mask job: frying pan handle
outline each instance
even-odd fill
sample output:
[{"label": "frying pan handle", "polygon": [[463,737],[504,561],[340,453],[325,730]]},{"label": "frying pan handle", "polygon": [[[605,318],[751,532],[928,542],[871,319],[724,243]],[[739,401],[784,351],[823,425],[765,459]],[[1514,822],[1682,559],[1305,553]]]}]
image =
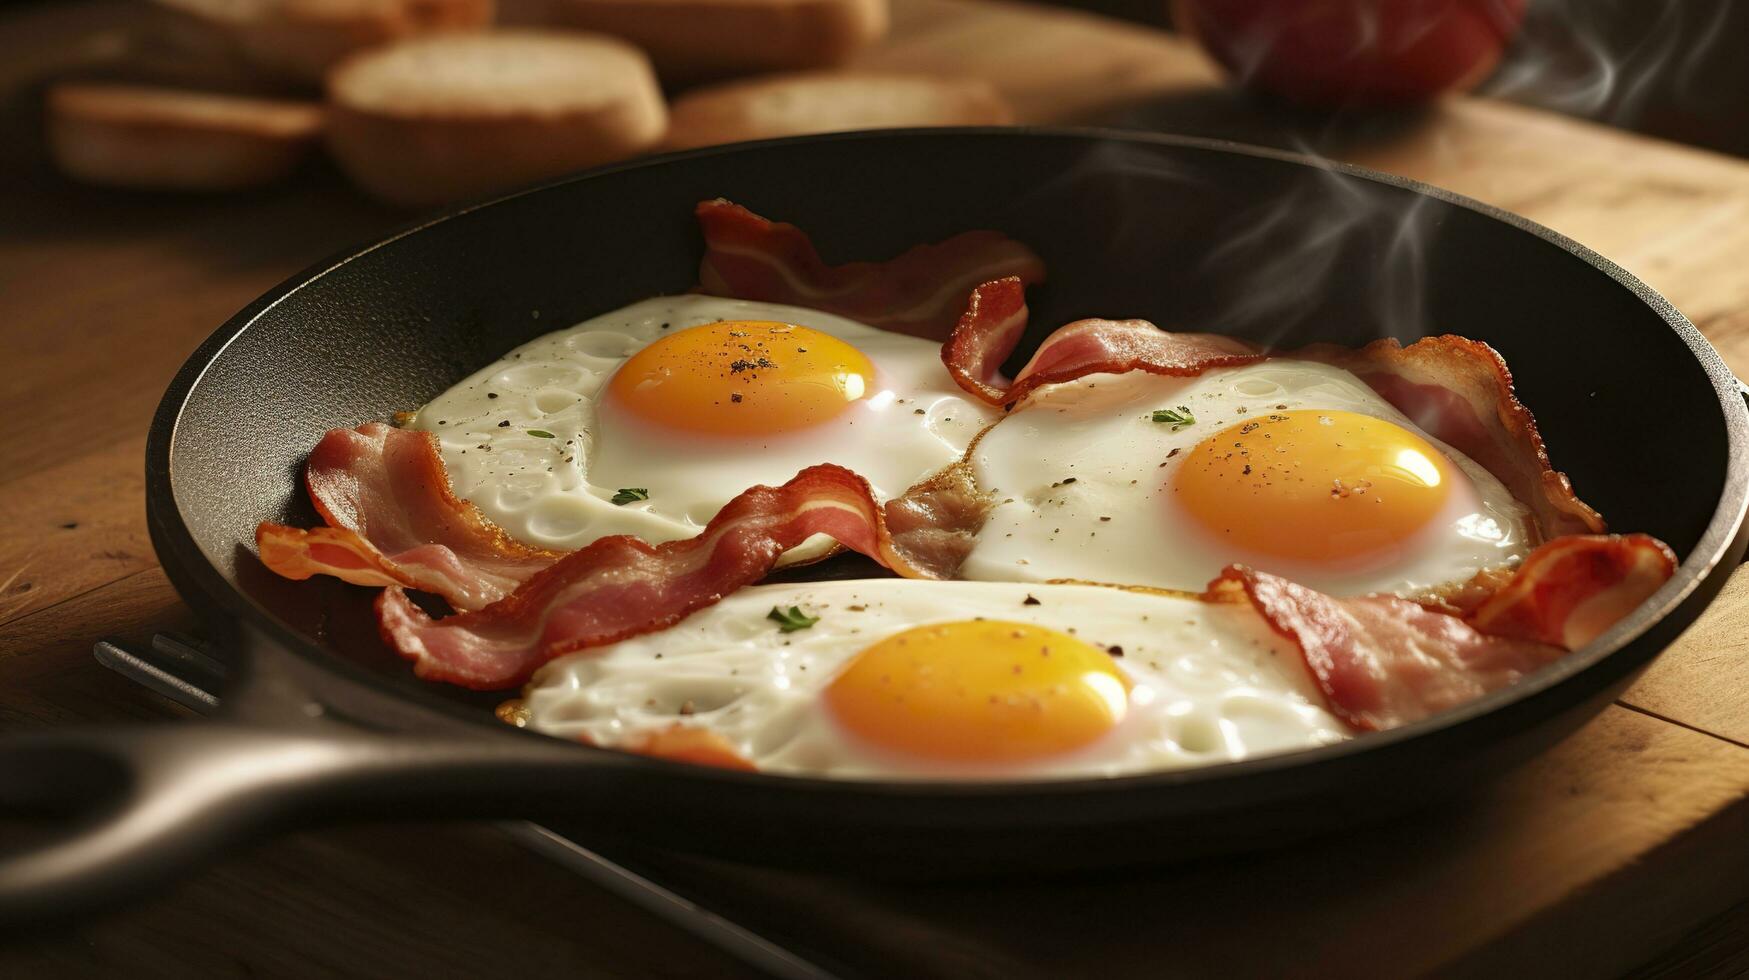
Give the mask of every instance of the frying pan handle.
[{"label": "frying pan handle", "polygon": [[571,794],[594,773],[610,778],[617,767],[611,753],[590,753],[556,741],[547,749],[536,739],[516,738],[517,745],[447,736],[377,735],[335,724],[276,729],[223,720],[29,734],[0,739],[0,820],[11,829],[21,816],[58,829],[47,841],[24,849],[10,844],[0,856],[0,924],[15,926],[97,909],[142,894],[238,844],[294,822],[355,819],[403,814],[497,817],[525,814],[568,788]]}]

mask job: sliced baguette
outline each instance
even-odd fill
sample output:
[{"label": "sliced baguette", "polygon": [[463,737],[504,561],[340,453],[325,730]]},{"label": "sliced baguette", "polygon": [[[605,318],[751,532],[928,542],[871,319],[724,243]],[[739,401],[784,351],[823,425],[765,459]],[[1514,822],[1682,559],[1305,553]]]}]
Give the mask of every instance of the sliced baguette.
[{"label": "sliced baguette", "polygon": [[227,38],[246,59],[266,71],[308,83],[320,83],[329,69],[350,54],[402,38],[435,31],[479,29],[493,22],[493,0],[159,0],[160,4]]},{"label": "sliced baguette", "polygon": [[990,84],[977,80],[855,72],[833,73],[821,72],[752,79],[692,91],[674,102],[667,146],[675,149],[757,139],[842,130],[961,125],[1002,125],[1013,121],[1012,109]]},{"label": "sliced baguette", "polygon": [[324,111],[315,104],[129,85],[94,83],[61,83],[47,92],[47,131],[51,154],[62,171],[78,180],[112,186],[185,190],[230,190],[263,184],[285,177],[306,156],[320,135]]},{"label": "sliced baguette", "polygon": [[619,39],[557,31],[501,30],[475,34],[438,34],[407,40],[351,57],[331,74],[328,87],[330,104],[329,149],[341,166],[367,193],[402,206],[426,206],[476,196],[634,155],[659,143],[666,130],[666,108],[646,57]]},{"label": "sliced baguette", "polygon": [[889,18],[887,0],[549,0],[554,17],[569,26],[620,36],[646,50],[665,82],[688,82],[763,71],[826,67],[843,63],[850,54],[885,35]]}]

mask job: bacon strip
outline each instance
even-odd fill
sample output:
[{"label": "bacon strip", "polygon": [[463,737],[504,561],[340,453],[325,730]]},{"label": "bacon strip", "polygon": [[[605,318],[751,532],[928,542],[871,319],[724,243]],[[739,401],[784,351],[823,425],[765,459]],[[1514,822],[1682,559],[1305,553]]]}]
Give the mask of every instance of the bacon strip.
[{"label": "bacon strip", "polygon": [[1589,640],[1631,611],[1674,573],[1674,558],[1663,544],[1643,535],[1568,537],[1551,542],[1534,553],[1498,593],[1467,619],[1393,596],[1336,599],[1281,578],[1236,565],[1227,567],[1205,595],[1212,599],[1230,598],[1240,590],[1278,634],[1296,642],[1331,711],[1359,730],[1382,730],[1414,722],[1515,682]]},{"label": "bacon strip", "polygon": [[1006,384],[998,386],[1000,367],[1021,339],[1028,321],[1023,282],[1017,277],[1006,277],[979,285],[971,294],[965,309],[941,351],[941,358],[950,374],[961,388],[989,404],[1003,405],[1008,390]]},{"label": "bacon strip", "polygon": [[699,290],[712,295],[799,305],[842,315],[885,330],[940,340],[954,327],[965,295],[981,282],[1013,276],[1028,284],[1044,281],[1044,262],[1024,245],[994,231],[968,231],[938,243],[917,246],[886,262],[857,262],[830,267],[821,258],[806,234],[794,225],[772,222],[724,199],[701,202],[695,210],[707,247],[699,271]]},{"label": "bacon strip", "polygon": [[1469,622],[1485,633],[1534,640],[1574,649],[1586,645],[1640,605],[1672,577],[1678,564],[1675,556],[1663,542],[1644,534],[1605,536],[1572,536],[1549,542],[1527,557],[1511,580],[1467,616]]},{"label": "bacon strip", "polygon": [[[698,536],[653,546],[631,535],[606,536],[556,562],[506,598],[484,609],[433,621],[397,588],[388,588],[376,603],[383,640],[412,662],[417,676],[487,691],[523,683],[539,665],[561,654],[664,628],[764,576],[782,553],[814,534],[825,534],[908,578],[950,578],[964,549],[943,548],[936,525],[920,521],[916,526],[932,533],[914,536],[909,525],[901,534],[893,533],[868,484],[852,471],[827,463],[805,469],[781,487],[755,486],[728,502]],[[948,490],[931,482],[924,494],[931,498]],[[982,510],[958,516],[982,524]]]},{"label": "bacon strip", "polygon": [[1449,335],[1426,338],[1406,347],[1389,338],[1356,350],[1321,344],[1274,356],[1241,341],[1214,335],[1165,332],[1147,321],[1090,319],[1073,322],[1051,333],[1008,388],[992,384],[992,373],[1024,331],[1026,310],[1014,283],[999,280],[976,288],[941,356],[961,388],[988,404],[1012,406],[1040,385],[1072,381],[1090,374],[1140,370],[1160,375],[1193,376],[1211,369],[1243,365],[1274,357],[1317,361],[1349,370],[1425,431],[1462,452],[1500,479],[1515,498],[1530,507],[1544,539],[1605,531],[1607,527],[1597,512],[1576,498],[1567,476],[1553,469],[1531,412],[1515,397],[1511,376],[1501,356],[1485,343]]},{"label": "bacon strip", "polygon": [[941,352],[942,361],[959,386],[974,397],[994,406],[1010,406],[1041,385],[1073,380],[1092,373],[1118,373],[1137,369],[1156,374],[1190,376],[1212,368],[1245,364],[1263,360],[1266,355],[1240,341],[1214,335],[1164,332],[1147,321],[1087,319],[1063,326],[1048,337],[1014,382],[999,386],[999,369],[1025,332],[1028,317],[1023,283],[1017,276],[983,283],[973,290],[962,315]]},{"label": "bacon strip", "polygon": [[1001,388],[993,383],[995,369],[1008,357],[1027,326],[1022,283],[1006,279],[983,283],[973,291],[963,313],[942,351],[943,362],[962,389],[990,405],[1011,406],[1040,385],[1071,381],[1092,373],[1119,373],[1136,370],[1163,375],[1193,376],[1213,368],[1234,366],[1262,361],[1268,355],[1242,341],[1210,334],[1165,332],[1148,321],[1089,319],[1069,323],[1050,334],[1010,385]]},{"label": "bacon strip", "polygon": [[365,586],[403,586],[442,595],[455,609],[479,609],[512,592],[516,586],[559,559],[560,553],[526,546],[490,522],[474,505],[454,495],[434,435],[373,422],[354,429],[330,430],[311,452],[303,478],[311,501],[329,527],[307,530],[263,522],[256,534],[260,558],[275,573],[298,581],[323,573]]}]

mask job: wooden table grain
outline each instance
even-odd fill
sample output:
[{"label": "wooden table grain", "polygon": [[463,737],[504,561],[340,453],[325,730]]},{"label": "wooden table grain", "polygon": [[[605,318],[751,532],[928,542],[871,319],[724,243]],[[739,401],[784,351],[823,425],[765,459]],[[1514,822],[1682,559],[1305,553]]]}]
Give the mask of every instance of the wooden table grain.
[{"label": "wooden table grain", "polygon": [[[1124,885],[1155,921],[1086,914],[1096,883],[947,890],[897,901],[876,885],[738,870],[785,901],[835,910],[833,942],[904,936],[916,971],[1072,971],[1097,960],[1111,974],[1375,976],[1416,973],[1611,976],[1646,962],[1645,975],[1694,975],[1745,963],[1749,863],[1749,577],[1738,573],[1709,612],[1613,707],[1543,758],[1441,813],[1295,850],[1170,871]],[[35,152],[32,87],[53,67],[79,61],[138,15],[133,7],[100,2],[23,8],[0,15],[0,175],[0,395],[9,435],[0,442],[0,727],[9,730],[103,721],[172,721],[183,712],[93,663],[92,641],[193,626],[159,570],[144,532],[141,470],[146,420],[166,382],[193,346],[248,300],[309,263],[405,220],[360,199],[320,164],[289,185],[232,198],[158,197],[82,189],[53,177]],[[894,36],[862,59],[870,66],[985,76],[1011,97],[1026,122],[1098,121],[1295,145],[1450,188],[1529,216],[1606,254],[1660,290],[1699,325],[1740,375],[1749,374],[1749,164],[1496,102],[1456,98],[1429,112],[1353,125],[1275,114],[1227,94],[1195,51],[1166,35],[1048,8],[956,0],[897,0]],[[10,940],[0,952],[0,975],[244,976],[554,974],[736,976],[746,968],[480,826],[412,824],[303,832],[254,848],[133,909],[70,929]],[[954,903],[952,931],[930,931],[931,903]],[[1064,948],[1064,921],[1082,941]]]}]

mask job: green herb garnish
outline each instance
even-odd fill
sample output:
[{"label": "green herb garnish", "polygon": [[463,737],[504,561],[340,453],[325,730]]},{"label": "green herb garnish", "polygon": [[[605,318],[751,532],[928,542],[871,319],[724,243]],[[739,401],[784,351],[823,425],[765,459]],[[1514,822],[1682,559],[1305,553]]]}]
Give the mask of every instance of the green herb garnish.
[{"label": "green herb garnish", "polygon": [[612,503],[622,506],[634,502],[649,499],[649,491],[645,488],[620,488],[611,499]]},{"label": "green herb garnish", "polygon": [[819,622],[819,617],[811,617],[806,615],[796,606],[791,606],[786,613],[778,607],[774,606],[769,613],[767,618],[778,623],[780,631],[784,633],[789,633],[809,628]]},{"label": "green herb garnish", "polygon": [[554,434],[547,430],[535,429],[526,430],[529,435],[536,437],[549,439],[556,438]]},{"label": "green herb garnish", "polygon": [[1162,409],[1153,411],[1151,418],[1154,423],[1170,424],[1173,432],[1197,422],[1189,407],[1180,405],[1175,409]]}]

